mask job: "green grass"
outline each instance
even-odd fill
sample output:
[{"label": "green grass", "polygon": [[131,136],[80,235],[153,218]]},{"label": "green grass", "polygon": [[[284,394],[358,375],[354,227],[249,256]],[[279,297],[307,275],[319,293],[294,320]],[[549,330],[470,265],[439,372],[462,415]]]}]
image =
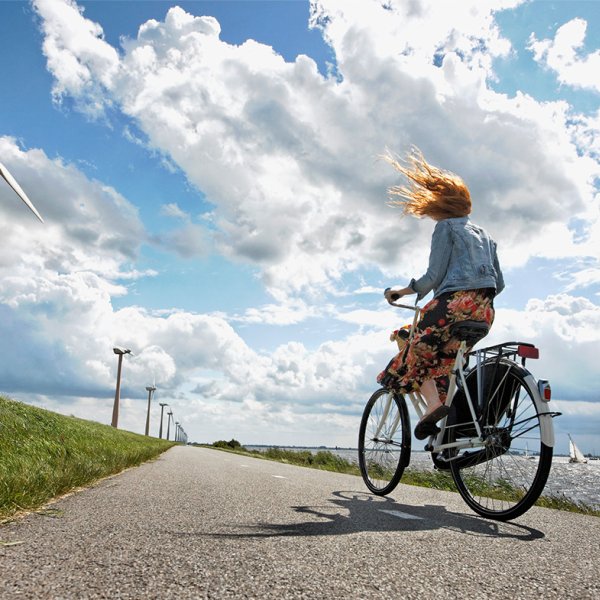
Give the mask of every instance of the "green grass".
[{"label": "green grass", "polygon": [[281,449],[277,447],[272,447],[268,448],[263,451],[255,450],[248,450],[242,446],[238,445],[224,444],[220,442],[216,442],[211,445],[203,444],[191,444],[196,446],[216,449],[233,453],[290,464],[341,473],[356,475],[360,475],[360,471],[358,465],[352,462],[346,460],[328,451],[319,451],[315,454],[308,450],[297,451]]},{"label": "green grass", "polygon": [[0,521],[20,511],[38,508],[52,498],[153,458],[173,446],[175,442],[169,442],[120,430],[94,422],[61,415],[8,399],[0,395]]},{"label": "green grass", "polygon": [[335,472],[339,472],[348,474],[361,475],[357,465],[338,456],[329,451],[319,451],[315,454],[308,450],[294,451],[284,450],[277,448],[268,448],[265,452],[253,451],[253,455],[263,456],[271,460]]},{"label": "green grass", "polygon": [[[354,475],[361,475],[358,465],[353,462],[342,458],[329,451],[322,451],[312,454],[309,450],[295,451],[276,448],[269,448],[264,451],[255,450],[249,451],[242,446],[234,448],[226,448],[222,446],[216,446],[217,449],[290,464]],[[402,476],[401,483],[445,491],[457,492],[453,479],[449,472],[443,471],[425,471],[407,468]],[[600,517],[600,510],[583,503],[570,500],[563,496],[541,496],[536,503],[537,506]],[[481,495],[504,500],[514,500],[518,498],[518,491],[514,490],[504,482],[498,482],[493,487],[480,480],[480,485],[478,491]]]}]

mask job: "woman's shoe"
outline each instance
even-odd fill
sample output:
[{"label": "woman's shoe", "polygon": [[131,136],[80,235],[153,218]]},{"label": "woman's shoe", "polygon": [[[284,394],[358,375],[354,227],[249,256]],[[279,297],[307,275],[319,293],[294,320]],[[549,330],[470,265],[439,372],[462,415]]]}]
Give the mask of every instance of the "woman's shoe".
[{"label": "woman's shoe", "polygon": [[440,431],[438,427],[434,424],[448,415],[450,409],[447,405],[442,404],[430,413],[426,414],[418,423],[414,432],[416,438],[420,440],[426,439],[427,437]]}]

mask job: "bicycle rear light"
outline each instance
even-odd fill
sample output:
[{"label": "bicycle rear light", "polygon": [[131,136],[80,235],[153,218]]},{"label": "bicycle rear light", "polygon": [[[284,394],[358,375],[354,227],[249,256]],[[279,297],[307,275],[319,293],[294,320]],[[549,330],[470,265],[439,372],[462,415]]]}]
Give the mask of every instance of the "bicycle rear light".
[{"label": "bicycle rear light", "polygon": [[518,356],[523,358],[538,359],[539,357],[539,349],[532,345],[526,344],[519,344],[517,352]]},{"label": "bicycle rear light", "polygon": [[548,380],[538,380],[538,388],[540,396],[543,401],[548,402],[551,400],[551,388]]}]

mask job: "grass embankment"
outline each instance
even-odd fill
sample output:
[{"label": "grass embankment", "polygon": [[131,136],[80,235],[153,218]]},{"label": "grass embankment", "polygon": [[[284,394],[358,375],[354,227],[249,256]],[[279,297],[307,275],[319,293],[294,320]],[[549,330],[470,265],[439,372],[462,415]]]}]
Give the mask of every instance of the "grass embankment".
[{"label": "grass embankment", "polygon": [[132,466],[138,465],[158,455],[173,446],[175,442],[169,442],[120,430],[94,422],[65,416],[28,405],[0,396],[0,521],[20,511],[37,508],[52,498]]},{"label": "grass embankment", "polygon": [[[263,451],[246,449],[242,446],[228,447],[217,442],[213,447],[224,450],[290,464],[360,476],[360,471],[357,464],[342,458],[329,451],[320,451],[313,455],[309,450],[295,451],[282,449],[274,447]],[[443,471],[424,471],[407,468],[402,476],[401,483],[457,493],[456,487],[450,473]],[[600,517],[600,510],[583,503],[570,500],[563,496],[553,496],[541,496],[535,504],[538,506]],[[517,499],[517,492],[502,484],[490,486],[482,482],[479,491],[481,495],[503,500]]]}]

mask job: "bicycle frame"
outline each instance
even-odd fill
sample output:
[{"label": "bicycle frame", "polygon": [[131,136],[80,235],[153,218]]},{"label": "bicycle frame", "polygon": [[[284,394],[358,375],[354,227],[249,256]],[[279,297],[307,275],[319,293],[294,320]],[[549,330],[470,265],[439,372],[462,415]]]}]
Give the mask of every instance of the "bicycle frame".
[{"label": "bicycle frame", "polygon": [[[439,452],[452,448],[458,449],[484,447],[483,437],[480,425],[467,384],[463,367],[465,363],[466,342],[462,341],[459,348],[452,371],[447,397],[446,405],[450,407],[457,389],[456,378],[460,377],[470,414],[478,437],[467,438],[457,442],[443,444],[446,427],[447,416],[440,422],[440,433],[431,435],[425,449],[434,452]],[[420,420],[425,413],[427,406],[424,398],[420,392],[410,392],[408,396]],[[482,382],[478,374],[478,402],[481,398]],[[478,373],[480,368],[480,363],[478,359]]]}]

